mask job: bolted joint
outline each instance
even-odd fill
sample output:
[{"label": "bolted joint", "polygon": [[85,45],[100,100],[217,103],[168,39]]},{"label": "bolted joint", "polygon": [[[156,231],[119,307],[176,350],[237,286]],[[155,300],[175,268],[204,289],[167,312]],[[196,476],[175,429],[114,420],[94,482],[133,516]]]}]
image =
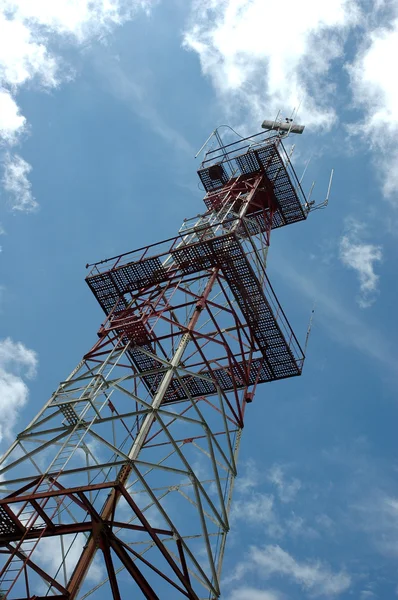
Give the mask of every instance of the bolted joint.
[{"label": "bolted joint", "polygon": [[201,311],[205,308],[205,301],[202,297],[196,304],[196,310]]}]

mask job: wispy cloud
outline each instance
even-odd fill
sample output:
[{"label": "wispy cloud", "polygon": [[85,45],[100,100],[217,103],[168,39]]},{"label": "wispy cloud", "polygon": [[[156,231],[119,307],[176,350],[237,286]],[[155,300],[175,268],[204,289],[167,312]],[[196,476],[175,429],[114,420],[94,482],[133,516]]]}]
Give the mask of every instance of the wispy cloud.
[{"label": "wispy cloud", "polygon": [[169,125],[162,117],[158,110],[154,107],[153,102],[143,86],[137,80],[136,73],[134,77],[127,73],[118,60],[107,55],[103,52],[98,52],[96,57],[94,63],[106,82],[106,89],[116,98],[127,105],[130,109],[142,119],[146,121],[150,129],[161,138],[165,140],[172,146],[183,152],[193,156],[196,150],[187,140],[182,133]]},{"label": "wispy cloud", "polygon": [[277,489],[278,495],[280,499],[283,503],[288,503],[293,501],[298,493],[302,486],[301,481],[297,478],[293,478],[289,480],[286,477],[285,472],[282,466],[275,463],[271,468],[268,473],[268,477],[269,481],[275,485]]},{"label": "wispy cloud", "polygon": [[238,477],[236,481],[235,487],[237,492],[242,494],[251,491],[255,488],[259,486],[263,479],[262,474],[257,467],[253,459],[249,459],[248,461],[241,466]]},{"label": "wispy cloud", "polygon": [[[397,367],[398,358],[392,343],[387,339],[375,328],[369,325],[348,309],[342,299],[333,287],[332,282],[326,279],[319,279],[316,274],[303,272],[302,268],[296,268],[289,259],[288,261],[280,255],[274,258],[274,265],[278,267],[278,271],[283,277],[287,284],[304,298],[312,304],[316,300],[316,321],[324,327],[331,338],[336,340],[340,343],[354,348],[361,353],[395,372]],[[323,272],[322,277],[326,277]]]},{"label": "wispy cloud", "polygon": [[36,209],[38,205],[33,196],[32,191],[32,187],[30,182],[28,176],[32,169],[31,165],[18,155],[7,153],[4,163],[4,173],[2,181],[4,190],[9,194],[11,209],[22,212],[30,212]]},{"label": "wispy cloud", "polygon": [[360,285],[360,293],[358,297],[358,303],[361,308],[366,308],[371,306],[375,301],[378,289],[378,283],[379,277],[375,272],[375,263],[382,261],[382,247],[374,244],[368,243],[363,239],[366,237],[366,228],[364,224],[350,217],[346,224],[346,231],[340,240],[339,249],[339,253],[340,259],[345,266],[356,271]]},{"label": "wispy cloud", "polygon": [[283,595],[276,591],[272,590],[264,590],[256,589],[252,587],[248,587],[240,587],[233,591],[228,595],[227,600],[283,600]]},{"label": "wispy cloud", "polygon": [[396,559],[398,556],[398,497],[384,491],[376,485],[380,482],[373,481],[371,486],[362,489],[362,494],[358,494],[357,501],[353,503],[350,507],[354,516],[355,527],[361,530],[367,535],[368,539],[377,552],[385,557]]},{"label": "wispy cloud", "polygon": [[264,493],[251,493],[250,495],[246,495],[242,498],[234,501],[231,512],[231,521],[243,520],[247,524],[254,525],[257,529],[260,525],[266,531],[268,535],[274,538],[280,538],[285,534],[285,530],[281,523],[275,510],[275,500],[273,495]]},{"label": "wispy cloud", "polygon": [[[16,144],[26,130],[27,123],[18,106],[16,96],[19,89],[31,82],[44,89],[56,88],[62,80],[71,78],[71,69],[65,69],[64,60],[50,49],[54,47],[53,41],[60,39],[64,42],[82,47],[86,46],[96,39],[104,37],[116,27],[133,18],[137,11],[143,10],[148,12],[154,2],[150,0],[82,0],[78,2],[59,0],[55,2],[22,0],[4,0],[0,7],[0,144],[7,147]],[[13,208],[25,210],[32,206],[33,200],[26,184],[29,166],[22,158],[17,157],[20,176],[16,184],[20,199]],[[15,187],[12,183],[4,189],[13,196]],[[4,181],[9,181],[7,174]]]},{"label": "wispy cloud", "polygon": [[33,378],[36,374],[38,363],[37,354],[32,350],[27,348],[20,342],[15,342],[9,338],[0,340],[0,410],[1,414],[0,431],[0,442],[5,436],[8,440],[13,434],[13,429],[16,423],[20,411],[26,403],[29,395],[29,390],[24,380]]},{"label": "wispy cloud", "polygon": [[351,588],[351,576],[344,570],[334,572],[328,564],[317,560],[298,561],[278,545],[268,545],[263,547],[252,546],[246,559],[237,565],[234,577],[229,581],[241,579],[249,571],[254,571],[262,577],[267,579],[274,576],[284,576],[300,586],[304,590],[315,596],[336,596]]},{"label": "wispy cloud", "polygon": [[362,590],[360,593],[360,600],[371,600],[377,598],[377,596],[373,591],[369,590]]},{"label": "wispy cloud", "polygon": [[[236,497],[232,505],[231,520],[244,522],[246,526],[251,526],[257,530],[261,529],[262,532],[275,539],[280,539],[286,537],[296,538],[300,537],[309,538],[319,537],[319,533],[301,516],[291,509],[287,515],[285,506],[294,501],[303,483],[297,478],[288,478],[285,473],[285,469],[280,464],[275,464],[266,472],[260,472],[253,460],[246,462],[243,478],[237,480]],[[268,491],[271,483],[277,493],[264,492],[264,484],[268,485]],[[323,525],[315,520],[320,529],[324,529]],[[255,489],[260,487],[261,491]]]}]

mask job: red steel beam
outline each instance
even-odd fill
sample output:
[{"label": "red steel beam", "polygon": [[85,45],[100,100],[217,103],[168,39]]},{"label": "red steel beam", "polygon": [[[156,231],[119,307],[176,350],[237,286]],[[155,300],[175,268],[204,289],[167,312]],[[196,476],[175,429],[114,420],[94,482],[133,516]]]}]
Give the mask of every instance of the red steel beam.
[{"label": "red steel beam", "polygon": [[107,536],[101,534],[99,545],[102,551],[110,585],[113,597],[113,600],[121,600],[121,597],[115,571],[108,541]]},{"label": "red steel beam", "polygon": [[125,550],[117,540],[110,538],[109,543],[110,546],[128,572],[132,577],[139,587],[147,600],[160,600],[155,592],[146,579]]}]

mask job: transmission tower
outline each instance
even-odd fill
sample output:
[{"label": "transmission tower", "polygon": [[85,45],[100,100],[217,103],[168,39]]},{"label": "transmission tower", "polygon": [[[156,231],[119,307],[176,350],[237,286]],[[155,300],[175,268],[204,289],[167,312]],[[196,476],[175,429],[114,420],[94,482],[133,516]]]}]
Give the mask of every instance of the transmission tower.
[{"label": "transmission tower", "polygon": [[1,462],[0,539],[0,597],[18,600],[108,598],[215,599],[220,596],[220,578],[229,524],[229,515],[246,404],[252,402],[258,384],[300,375],[305,357],[267,276],[266,264],[271,230],[306,219],[309,207],[281,139],[287,134],[281,129],[222,145],[217,131],[218,148],[207,151],[198,173],[205,190],[205,213],[185,221],[175,237],[91,265],[86,281],[105,314],[95,343],[4,455]]}]

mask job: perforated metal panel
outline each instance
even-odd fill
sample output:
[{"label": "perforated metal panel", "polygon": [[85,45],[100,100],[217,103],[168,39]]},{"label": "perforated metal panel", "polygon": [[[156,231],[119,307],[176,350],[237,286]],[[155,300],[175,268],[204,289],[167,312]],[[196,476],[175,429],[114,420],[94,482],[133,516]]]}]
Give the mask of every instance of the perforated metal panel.
[{"label": "perforated metal panel", "polygon": [[13,520],[4,507],[0,505],[0,535],[7,535],[11,534],[16,533],[22,529],[16,525],[18,524]]},{"label": "perforated metal panel", "polygon": [[[209,191],[218,189],[222,187],[226,184],[229,178],[223,166],[218,164],[216,165],[212,165],[198,171],[198,174],[200,178],[204,188],[207,192]],[[216,171],[215,166],[217,169]]]},{"label": "perforated metal panel", "polygon": [[[295,186],[291,180],[285,164],[280,154],[276,143],[262,145],[255,150],[251,149],[241,155],[231,158],[230,161],[234,167],[234,180],[238,177],[250,178],[261,172],[265,174],[271,183],[274,196],[277,205],[277,209],[274,214],[272,225],[273,229],[299,221],[306,219],[306,214],[303,209],[298,195]],[[215,186],[204,187],[210,193],[205,197],[204,202],[208,208],[215,208],[219,200],[219,196],[211,194],[216,190],[222,190],[223,185],[227,185],[232,179],[223,184],[220,182]]]}]

